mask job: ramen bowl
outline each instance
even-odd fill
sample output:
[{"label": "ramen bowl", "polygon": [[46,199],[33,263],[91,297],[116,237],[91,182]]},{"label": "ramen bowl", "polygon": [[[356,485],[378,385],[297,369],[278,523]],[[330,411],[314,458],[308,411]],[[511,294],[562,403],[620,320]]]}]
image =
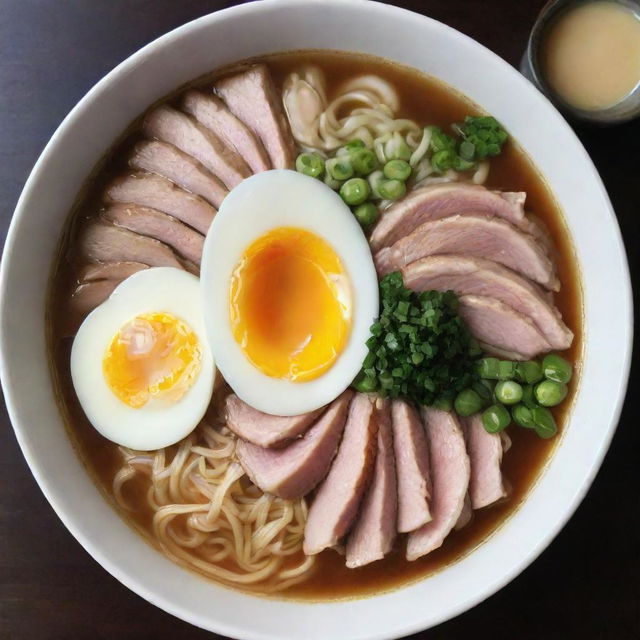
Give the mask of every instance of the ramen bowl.
[{"label": "ramen bowl", "polygon": [[[624,398],[631,352],[632,312],[628,269],[619,230],[607,194],[591,161],[570,128],[546,98],[504,61],[467,37],[433,20],[382,4],[328,0],[277,0],[238,6],[197,20],[165,35],[133,55],[102,80],[78,104],[55,133],[34,168],[18,204],[8,237],[1,270],[1,373],[8,409],[22,450],[40,487],[67,528],[103,567],[133,591],[164,610],[195,625],[228,636],[252,640],[323,639],[356,640],[394,638],[433,626],[481,602],[516,576],[548,545],[580,503],[597,471],[614,432]],[[566,217],[582,279],[584,306],[584,347],[580,383],[569,420],[549,462],[515,514],[472,552],[430,577],[383,594],[347,601],[312,603],[263,598],[228,589],[180,568],[154,549],[116,514],[88,475],[69,438],[57,404],[47,352],[45,312],[49,279],[66,216],[87,176],[87,167],[95,166],[129,123],[152,103],[188,81],[234,61],[276,52],[303,49],[325,49],[361,52],[387,58],[439,78],[497,117],[518,141],[548,183]]]}]

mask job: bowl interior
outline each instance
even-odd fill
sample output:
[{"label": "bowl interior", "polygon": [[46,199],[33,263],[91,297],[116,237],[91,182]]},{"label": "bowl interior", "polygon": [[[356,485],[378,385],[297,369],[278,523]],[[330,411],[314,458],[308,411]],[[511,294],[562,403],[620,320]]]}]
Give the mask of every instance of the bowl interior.
[{"label": "bowl interior", "polygon": [[[628,270],[619,232],[606,192],[591,162],[572,131],[546,99],[504,61],[465,36],[437,22],[384,4],[321,0],[272,0],[238,7],[207,16],[167,34],[131,57],[100,82],[67,117],[41,156],[21,196],[8,238],[1,271],[2,317],[2,379],[10,415],[23,451],[41,488],[69,530],[108,571],[147,600],[194,624],[227,635],[249,639],[326,638],[391,638],[433,625],[481,601],[521,571],[549,542],[576,507],[596,473],[617,422],[628,375],[632,326]],[[517,513],[473,553],[431,578],[391,593],[357,601],[314,604],[268,600],[225,589],[179,568],[149,546],[113,512],[89,478],[71,446],[57,408],[46,354],[44,313],[47,282],[64,220],[88,172],[130,122],[150,104],[185,82],[230,62],[271,52],[312,48],[358,51],[385,57],[417,68],[447,82],[501,120],[529,154],[558,199],[573,238],[584,284],[585,348],[582,381],[568,428],[545,472]]]}]

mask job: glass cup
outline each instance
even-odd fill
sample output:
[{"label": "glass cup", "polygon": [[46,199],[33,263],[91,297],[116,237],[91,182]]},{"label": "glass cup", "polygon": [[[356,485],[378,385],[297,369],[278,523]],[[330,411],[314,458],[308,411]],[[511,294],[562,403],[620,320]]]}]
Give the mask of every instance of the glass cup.
[{"label": "glass cup", "polygon": [[[532,82],[564,113],[582,120],[605,125],[619,123],[630,120],[640,115],[640,81],[630,93],[621,100],[613,105],[601,109],[587,110],[578,108],[565,101],[558,93],[554,91],[545,79],[541,54],[545,35],[548,28],[563,12],[595,0],[551,0],[542,9],[531,31],[525,53],[522,60],[520,69],[524,76]],[[640,17],[640,2],[633,0],[606,0],[629,8]]]}]

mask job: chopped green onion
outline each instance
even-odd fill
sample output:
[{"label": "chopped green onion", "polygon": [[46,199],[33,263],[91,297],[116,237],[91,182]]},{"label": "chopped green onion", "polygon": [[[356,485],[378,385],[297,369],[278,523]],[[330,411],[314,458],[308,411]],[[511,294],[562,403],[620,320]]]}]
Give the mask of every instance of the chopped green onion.
[{"label": "chopped green onion", "polygon": [[403,138],[398,133],[385,144],[385,153],[384,153],[386,160],[392,160],[396,159],[403,160],[408,162],[410,160],[412,153],[411,149]]},{"label": "chopped green onion", "polygon": [[523,389],[521,385],[514,381],[511,380],[499,381],[495,388],[495,396],[498,401],[505,405],[513,405],[518,403],[522,400],[523,394]]},{"label": "chopped green onion", "polygon": [[474,374],[474,359],[469,355],[471,337],[461,317],[457,315],[457,298],[453,292],[425,291],[418,293],[404,287],[401,272],[393,272],[380,280],[380,317],[370,327],[371,336],[365,341],[368,351],[363,363],[360,379],[367,376],[376,379],[376,392],[393,398],[404,397],[418,404],[433,406],[437,402],[439,407],[450,409],[457,394],[466,389],[470,389],[477,380]]},{"label": "chopped green onion", "polygon": [[498,379],[499,373],[499,359],[491,357],[486,357],[477,361],[477,366],[478,374],[481,378],[493,380]]},{"label": "chopped green onion", "polygon": [[353,384],[357,391],[367,393],[374,391],[376,388],[377,382],[375,377],[367,376],[360,373]]},{"label": "chopped green onion", "polygon": [[393,180],[384,180],[379,184],[378,189],[381,196],[385,199],[396,200],[405,195],[406,191],[406,186],[404,182],[395,179]]},{"label": "chopped green onion", "polygon": [[324,179],[324,183],[328,186],[335,191],[339,191],[339,190],[343,183],[343,181],[334,179],[329,172],[325,172]]},{"label": "chopped green onion", "polygon": [[469,416],[481,410],[483,404],[480,395],[472,389],[465,389],[456,396],[454,403],[454,407],[457,414],[463,417]]},{"label": "chopped green onion", "polygon": [[431,134],[430,147],[434,154],[444,150],[451,151],[455,150],[455,140],[450,136],[442,131],[441,127],[431,126]]},{"label": "chopped green onion", "polygon": [[549,409],[539,406],[532,409],[531,411],[534,424],[534,428],[538,436],[544,439],[552,438],[557,432],[557,426],[553,415]]},{"label": "chopped green onion", "polygon": [[375,155],[371,150],[364,148],[351,152],[350,157],[351,162],[356,175],[364,177],[372,173],[378,166],[377,160]]},{"label": "chopped green onion", "polygon": [[499,362],[498,369],[498,379],[503,380],[512,380],[515,376],[516,366],[515,362],[503,360]]},{"label": "chopped green onion", "polygon": [[534,384],[540,381],[543,377],[542,368],[538,362],[532,361],[528,361],[524,362],[518,362],[516,366],[515,376],[518,381],[528,384]]},{"label": "chopped green onion", "polygon": [[500,404],[496,404],[487,408],[482,415],[482,420],[485,430],[490,433],[497,433],[505,429],[511,423],[511,416],[506,408]]},{"label": "chopped green onion", "polygon": [[342,185],[340,189],[340,195],[346,204],[351,205],[358,205],[366,201],[372,191],[367,181],[361,178],[351,178]]},{"label": "chopped green onion", "polygon": [[296,170],[301,173],[314,178],[319,178],[323,176],[325,169],[325,161],[318,153],[301,153],[296,159]]},{"label": "chopped green onion", "polygon": [[454,125],[454,130],[465,139],[459,146],[460,155],[469,160],[482,160],[487,157],[499,155],[509,135],[497,120],[490,116],[466,116],[464,123]]},{"label": "chopped green onion", "polygon": [[483,352],[478,342],[473,337],[470,341],[469,355],[474,356],[480,356]]},{"label": "chopped green onion", "polygon": [[365,228],[369,227],[376,222],[379,214],[378,208],[372,202],[365,202],[354,208],[353,213],[360,224]]},{"label": "chopped green onion", "polygon": [[556,354],[548,354],[543,358],[542,368],[544,376],[548,379],[557,382],[566,384],[570,381],[573,373],[571,364],[567,360]]},{"label": "chopped green onion", "polygon": [[465,139],[459,146],[459,153],[462,158],[469,161],[473,161],[475,153],[475,145]]},{"label": "chopped green onion", "polygon": [[535,386],[534,391],[535,398],[540,405],[547,407],[551,407],[559,405],[566,397],[568,392],[568,388],[565,384],[556,382],[551,380],[544,380]]},{"label": "chopped green onion", "polygon": [[536,426],[533,420],[532,410],[523,404],[519,404],[512,408],[511,414],[514,422],[520,426],[526,428],[532,429]]},{"label": "chopped green onion", "polygon": [[408,162],[401,160],[390,160],[383,166],[383,172],[385,177],[390,180],[399,180],[403,182],[407,180],[410,177],[412,169]]},{"label": "chopped green onion", "polygon": [[493,386],[489,381],[485,380],[480,380],[472,385],[472,389],[476,392],[481,399],[484,407],[488,406],[492,403],[493,395]]},{"label": "chopped green onion", "polygon": [[365,148],[365,144],[362,140],[358,139],[353,139],[344,145],[344,149],[349,153],[356,150]]},{"label": "chopped green onion", "polygon": [[527,408],[532,409],[539,405],[538,404],[535,398],[533,385],[527,385],[523,387],[523,391],[522,402]]},{"label": "chopped green onion", "polygon": [[334,157],[326,161],[326,169],[328,173],[333,179],[341,181],[350,179],[354,174],[354,170],[351,161],[345,157]]},{"label": "chopped green onion", "polygon": [[446,150],[439,151],[433,154],[431,161],[432,168],[439,173],[444,173],[453,167],[454,162],[456,155],[453,150],[444,149]]},{"label": "chopped green onion", "polygon": [[458,171],[466,171],[474,167],[475,167],[475,163],[467,160],[457,155],[453,159],[452,164],[452,168]]},{"label": "chopped green onion", "polygon": [[451,398],[446,396],[444,396],[437,399],[433,402],[433,407],[442,411],[450,412],[453,408],[453,402]]}]

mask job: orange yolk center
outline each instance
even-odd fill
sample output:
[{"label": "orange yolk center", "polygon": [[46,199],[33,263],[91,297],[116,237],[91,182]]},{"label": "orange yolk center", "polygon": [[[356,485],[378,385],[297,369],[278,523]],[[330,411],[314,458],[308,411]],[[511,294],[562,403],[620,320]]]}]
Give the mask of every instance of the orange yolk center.
[{"label": "orange yolk center", "polygon": [[117,397],[132,408],[141,408],[154,398],[160,398],[173,404],[179,400],[193,384],[201,368],[202,354],[198,337],[185,322],[166,312],[155,312],[139,315],[122,327],[113,338],[106,351],[103,361],[103,373],[108,386]]},{"label": "orange yolk center", "polygon": [[232,276],[230,290],[230,319],[234,337],[251,363],[268,376],[295,381],[304,381],[316,378],[332,366],[347,342],[351,323],[351,299],[347,277],[339,257],[325,240],[306,230],[292,227],[282,227],[271,230],[247,247]]}]

